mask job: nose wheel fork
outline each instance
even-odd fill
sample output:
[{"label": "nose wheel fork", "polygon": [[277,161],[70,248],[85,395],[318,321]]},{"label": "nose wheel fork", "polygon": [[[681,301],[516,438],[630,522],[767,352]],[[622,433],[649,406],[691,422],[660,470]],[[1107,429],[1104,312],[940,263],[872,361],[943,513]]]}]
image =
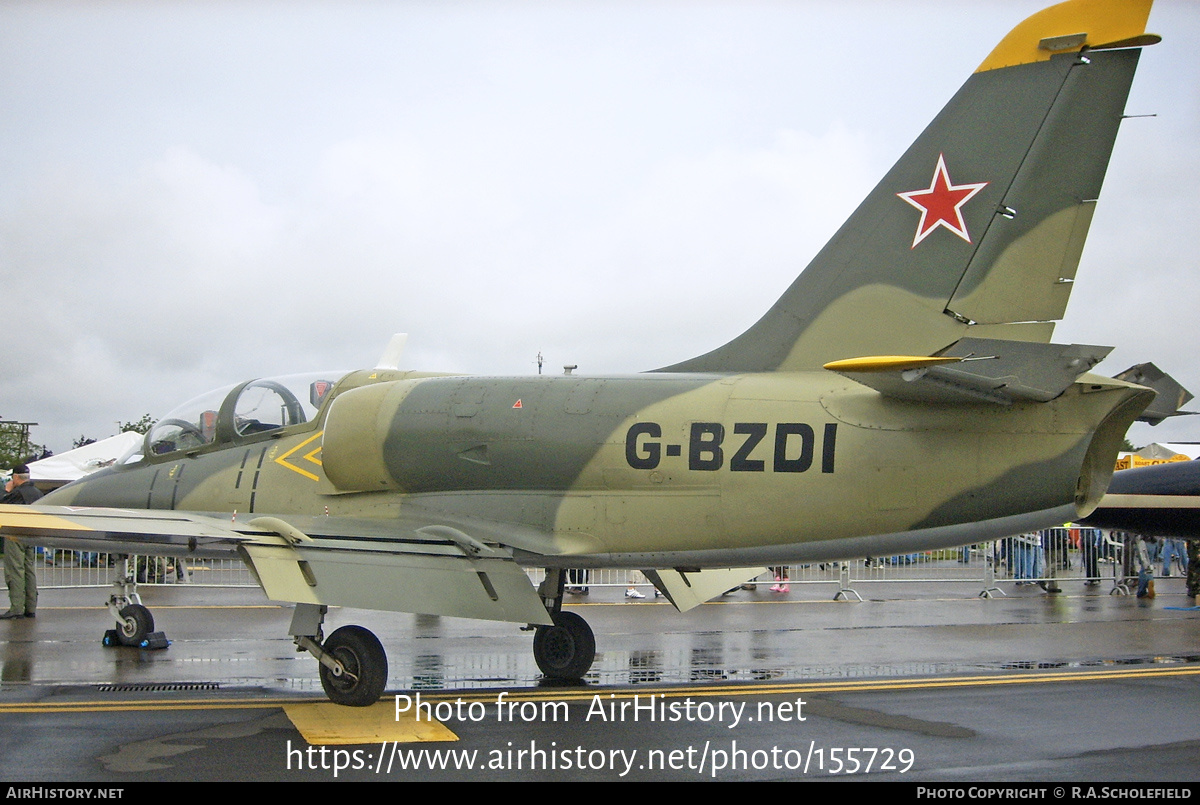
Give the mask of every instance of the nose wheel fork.
[{"label": "nose wheel fork", "polygon": [[137,590],[133,564],[129,556],[125,556],[121,575],[112,581],[114,589],[105,605],[115,621],[116,628],[106,631],[103,642],[105,646],[122,646],[155,649],[166,648],[170,643],[162,632],[156,632],[154,618],[149,609],[143,605]]}]

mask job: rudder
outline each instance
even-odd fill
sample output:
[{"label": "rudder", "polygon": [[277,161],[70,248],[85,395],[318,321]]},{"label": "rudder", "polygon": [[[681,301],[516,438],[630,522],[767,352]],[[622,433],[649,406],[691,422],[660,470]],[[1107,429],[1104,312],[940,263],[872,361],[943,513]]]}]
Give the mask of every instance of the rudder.
[{"label": "rudder", "polygon": [[1034,15],[1012,31],[983,63],[769,311],[746,332],[716,350],[658,371],[744,372],[812,369],[834,360],[872,354],[928,355],[965,336],[1048,342],[1055,321],[1062,316],[1142,46],[1158,39],[1143,33],[1151,0],[1072,0]]}]

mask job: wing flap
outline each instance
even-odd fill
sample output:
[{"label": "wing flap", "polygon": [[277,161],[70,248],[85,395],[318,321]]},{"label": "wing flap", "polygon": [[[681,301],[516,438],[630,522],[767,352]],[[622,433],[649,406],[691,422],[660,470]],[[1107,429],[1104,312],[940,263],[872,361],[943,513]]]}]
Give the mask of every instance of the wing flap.
[{"label": "wing flap", "polygon": [[527,575],[514,561],[496,556],[482,558],[428,553],[387,553],[361,550],[349,551],[303,545],[295,547],[249,543],[242,546],[245,561],[255,572],[269,598],[278,601],[550,625],[552,621]]}]

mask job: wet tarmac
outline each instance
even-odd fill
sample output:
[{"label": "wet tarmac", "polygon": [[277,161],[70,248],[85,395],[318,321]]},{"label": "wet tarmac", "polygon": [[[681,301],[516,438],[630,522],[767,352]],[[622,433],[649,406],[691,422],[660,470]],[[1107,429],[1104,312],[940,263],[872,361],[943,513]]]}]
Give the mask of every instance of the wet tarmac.
[{"label": "wet tarmac", "polygon": [[355,622],[377,633],[390,655],[388,694],[377,708],[362,710],[325,705],[314,659],[295,650],[287,634],[291,611],[267,602],[259,590],[179,586],[143,589],[144,600],[172,645],[160,651],[103,647],[100,638],[110,626],[102,589],[45,590],[37,619],[0,623],[0,779],[39,781],[430,779],[882,779],[943,782],[1051,780],[1191,781],[1200,778],[1200,615],[1178,579],[1163,579],[1154,600],[1140,600],[1069,580],[1058,596],[1004,582],[1005,596],[980,598],[978,582],[857,584],[864,601],[833,601],[836,584],[793,585],[789,594],[744,590],[684,614],[653,598],[625,601],[623,588],[596,588],[570,604],[596,631],[597,662],[582,686],[547,686],[532,661],[531,634],[512,624],[334,609],[325,630]]}]

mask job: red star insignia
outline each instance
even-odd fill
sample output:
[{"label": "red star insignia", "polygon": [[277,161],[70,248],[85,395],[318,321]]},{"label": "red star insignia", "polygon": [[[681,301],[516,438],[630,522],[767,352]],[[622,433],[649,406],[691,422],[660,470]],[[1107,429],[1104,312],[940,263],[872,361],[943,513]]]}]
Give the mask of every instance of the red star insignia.
[{"label": "red star insignia", "polygon": [[943,154],[939,155],[933,178],[929,188],[895,194],[922,212],[911,249],[941,225],[970,244],[971,240],[961,213],[961,207],[978,192],[987,186],[989,182],[953,185],[948,175]]}]

